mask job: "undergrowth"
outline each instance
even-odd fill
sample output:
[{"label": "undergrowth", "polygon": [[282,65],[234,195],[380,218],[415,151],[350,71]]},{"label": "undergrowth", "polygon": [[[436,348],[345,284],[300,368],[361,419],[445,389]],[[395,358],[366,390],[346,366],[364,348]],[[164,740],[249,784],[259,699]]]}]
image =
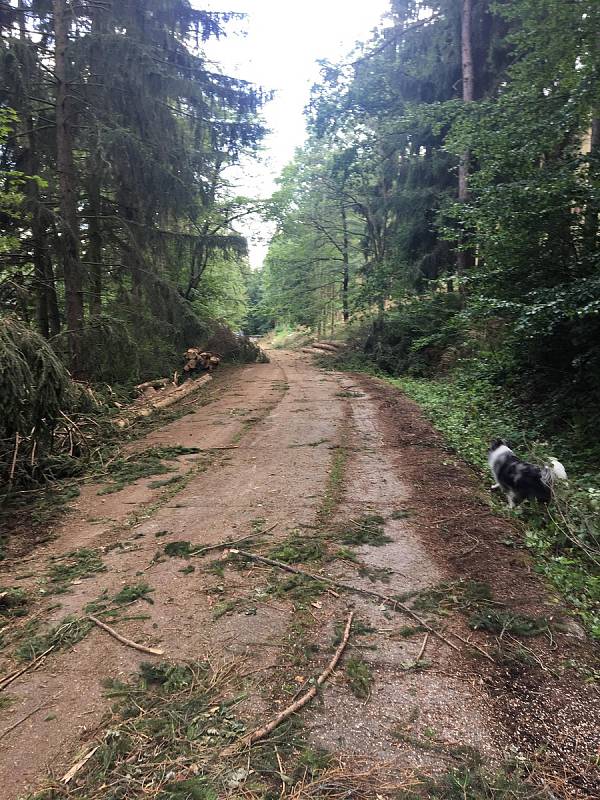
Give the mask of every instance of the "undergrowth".
[{"label": "undergrowth", "polygon": [[[489,481],[486,455],[491,439],[499,433],[509,440],[520,457],[539,463],[551,456],[558,457],[566,465],[569,478],[568,486],[558,484],[552,504],[546,509],[533,503],[525,503],[514,515],[522,522],[525,545],[535,554],[537,569],[553,583],[572,605],[592,635],[600,639],[600,473],[576,472],[578,462],[584,469],[581,454],[565,449],[566,442],[535,442],[528,438],[537,432],[525,431],[519,426],[523,416],[509,399],[499,400],[497,392],[487,381],[468,379],[468,375],[459,375],[450,382],[388,378],[389,382],[397,386],[418,402],[443,434],[455,452],[478,469],[482,477]],[[503,499],[493,501],[498,509],[504,511]]]},{"label": "undergrowth", "polygon": [[419,788],[398,794],[398,800],[420,800],[424,798],[431,800],[550,800],[551,795],[529,783],[526,776],[516,769],[508,769],[493,774],[481,766],[466,765],[449,770],[437,778],[424,778]]},{"label": "undergrowth", "polygon": [[[593,637],[600,638],[600,473],[597,468],[596,442],[582,442],[574,429],[571,436],[564,433],[549,434],[543,427],[544,420],[523,409],[507,391],[500,391],[486,372],[486,366],[467,362],[456,367],[450,376],[438,380],[405,376],[392,377],[360,353],[353,352],[322,360],[323,366],[375,375],[403,391],[418,403],[445,438],[452,450],[476,469],[482,481],[489,485],[491,478],[487,464],[487,450],[492,439],[498,436],[507,439],[520,458],[543,464],[550,456],[557,457],[566,467],[569,478],[568,484],[559,484],[553,501],[547,509],[534,503],[524,503],[510,518],[521,521],[524,545],[535,555],[536,567],[566,598]],[[498,513],[508,514],[504,500],[500,497],[489,499]]]}]

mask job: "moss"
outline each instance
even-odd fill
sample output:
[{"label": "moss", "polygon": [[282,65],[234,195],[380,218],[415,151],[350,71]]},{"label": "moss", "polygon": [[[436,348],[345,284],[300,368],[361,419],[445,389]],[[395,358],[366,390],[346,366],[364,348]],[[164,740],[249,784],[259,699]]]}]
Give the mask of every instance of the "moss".
[{"label": "moss", "polygon": [[148,488],[153,489],[160,488],[168,486],[172,486],[179,483],[183,481],[184,476],[179,475],[175,475],[168,478],[161,480],[153,481],[148,484]]},{"label": "moss", "polygon": [[324,526],[327,522],[338,505],[342,497],[345,468],[347,461],[347,451],[345,447],[339,447],[335,452],[332,461],[325,491],[321,503],[320,508],[317,514],[320,526]]}]

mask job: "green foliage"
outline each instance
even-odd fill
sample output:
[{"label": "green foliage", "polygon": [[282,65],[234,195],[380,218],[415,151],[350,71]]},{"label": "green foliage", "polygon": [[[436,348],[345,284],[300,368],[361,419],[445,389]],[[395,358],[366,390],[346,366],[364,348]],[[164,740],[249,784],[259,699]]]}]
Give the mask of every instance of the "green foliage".
[{"label": "green foliage", "polygon": [[88,578],[97,573],[106,571],[106,567],[103,562],[99,550],[91,548],[80,548],[52,560],[48,574],[48,578],[51,584],[50,589],[54,592],[63,592],[68,590],[68,584],[75,580]]},{"label": "green foliage", "polygon": [[16,649],[14,654],[16,658],[22,661],[31,661],[51,648],[55,650],[71,647],[83,639],[92,628],[94,624],[85,618],[77,618],[73,616],[67,616],[56,626],[44,632],[38,632],[35,624],[29,628]]},{"label": "green foliage", "polygon": [[404,298],[390,313],[374,322],[364,345],[365,352],[380,369],[392,375],[405,374],[417,377],[429,376],[441,371],[443,362],[452,367],[458,356],[460,350],[464,351],[466,343],[465,325],[460,313],[462,303],[460,297],[453,293],[435,292],[430,295]]},{"label": "green foliage", "polygon": [[323,543],[320,539],[313,537],[303,537],[298,531],[290,536],[287,540],[274,548],[270,551],[269,556],[272,558],[289,564],[313,561],[319,561],[325,556],[325,548]]},{"label": "green foliage", "polygon": [[[15,317],[10,316],[0,320],[0,471],[6,479],[12,471],[12,481],[19,481],[21,473],[31,473],[31,466],[27,466],[34,447],[43,458],[50,449],[52,432],[62,409],[68,408],[70,397],[70,384],[69,375],[50,346],[42,337],[19,322]],[[17,438],[26,440],[17,447]],[[11,469],[15,457],[15,471]]]},{"label": "green foliage", "polygon": [[[174,372],[182,349],[206,337],[211,319],[239,326],[247,308],[247,245],[233,224],[249,212],[250,200],[233,196],[222,173],[243,155],[252,156],[265,132],[257,113],[264,99],[262,91],[245,80],[225,75],[205,59],[204,42],[225,37],[232,15],[194,9],[189,1],[152,0],[98,7],[87,2],[69,10],[67,80],[80,88],[66,99],[66,129],[49,130],[61,105],[59,83],[46,78],[57,66],[55,19],[44,5],[26,4],[27,27],[17,25],[19,11],[7,22],[0,63],[4,104],[15,107],[0,109],[0,141],[4,153],[0,199],[1,305],[51,341],[81,376],[113,383],[133,381]],[[73,249],[60,237],[69,192],[76,199],[71,229]],[[59,149],[74,166],[59,173],[57,158]]]},{"label": "green foliage", "polygon": [[385,521],[382,516],[375,514],[370,514],[348,521],[336,536],[344,545],[359,546],[366,545],[373,546],[381,546],[392,541],[391,537],[385,534],[383,526]]},{"label": "green foliage", "polygon": [[493,774],[478,766],[467,765],[452,769],[437,778],[424,779],[420,788],[403,792],[399,796],[399,800],[418,800],[423,797],[432,800],[549,800],[550,795],[543,790],[528,783],[525,776],[517,769],[509,769]]},{"label": "green foliage", "polygon": [[0,587],[0,616],[12,618],[26,615],[29,603],[29,599],[25,590],[18,587],[10,587],[4,588]]},{"label": "green foliage", "polygon": [[139,453],[115,459],[110,466],[108,471],[110,475],[111,481],[97,493],[103,495],[120,491],[127,486],[143,478],[174,471],[174,467],[169,466],[163,461],[173,461],[182,455],[198,453],[200,448],[179,446],[163,447],[155,446]]},{"label": "green foliage", "polygon": [[535,636],[548,630],[548,621],[542,618],[536,619],[504,610],[488,609],[471,616],[469,624],[474,630],[481,630],[501,636],[505,633],[509,633],[518,636]]},{"label": "green foliage", "polygon": [[[90,800],[116,800],[128,794],[132,779],[152,783],[155,797],[161,800],[215,800],[223,794],[222,769],[215,768],[215,757],[245,731],[244,726],[232,713],[229,702],[223,699],[231,672],[225,669],[214,670],[207,662],[192,662],[188,664],[142,663],[139,674],[126,683],[114,680],[107,682],[107,694],[115,703],[98,749],[77,777],[83,793]],[[221,757],[219,767],[224,765]]]},{"label": "green foliage", "polygon": [[150,585],[145,582],[141,582],[137,584],[129,586],[125,586],[117,593],[113,599],[113,602],[118,605],[123,605],[132,603],[139,599],[143,599],[147,602],[152,604],[153,602],[149,595],[154,589]]},{"label": "green foliage", "polygon": [[353,657],[346,662],[345,670],[349,685],[352,692],[358,699],[367,699],[370,695],[371,687],[373,680],[371,669],[367,663],[359,658]]},{"label": "green foliage", "polygon": [[[502,395],[482,373],[471,366],[454,374],[450,381],[430,381],[405,378],[389,380],[416,400],[442,432],[453,450],[487,476],[486,452],[491,440],[500,433],[511,442],[521,457],[540,462],[556,452],[567,466],[569,477],[569,486],[562,486],[545,514],[528,505],[519,512],[523,525],[524,544],[536,554],[538,570],[548,577],[568,600],[594,636],[600,636],[600,583],[597,566],[600,561],[600,534],[598,510],[600,476],[590,468],[595,457],[594,442],[591,450],[580,450],[578,434],[572,440],[560,434],[551,443],[543,439],[544,431],[538,430],[541,420],[532,418],[507,394]],[[531,440],[537,433],[537,443]]]}]

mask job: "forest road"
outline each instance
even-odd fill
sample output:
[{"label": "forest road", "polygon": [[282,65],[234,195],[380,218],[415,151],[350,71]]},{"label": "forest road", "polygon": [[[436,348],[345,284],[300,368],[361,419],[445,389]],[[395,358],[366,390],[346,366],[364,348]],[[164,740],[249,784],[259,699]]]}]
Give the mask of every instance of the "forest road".
[{"label": "forest road", "polygon": [[[186,406],[187,413],[136,441],[128,450],[181,445],[201,452],[184,452],[175,462],[178,481],[167,483],[152,475],[107,495],[105,483],[87,484],[51,540],[28,555],[2,564],[1,585],[23,587],[30,599],[29,614],[8,626],[0,666],[4,677],[24,663],[14,656],[32,634],[60,624],[68,614],[83,619],[91,602],[101,610],[125,589],[130,603],[116,616],[103,617],[126,638],[160,649],[171,663],[202,659],[231,662],[244,675],[246,699],[235,710],[250,729],[279,712],[311,676],[319,674],[331,656],[337,629],[352,608],[357,620],[341,664],[313,704],[301,711],[303,745],[337,755],[337,769],[385,763],[385,783],[356,796],[393,797],[400,786],[419,786],[426,774],[434,780],[455,770],[503,769],[508,759],[522,763],[536,785],[550,789],[556,798],[588,798],[600,795],[597,771],[599,696],[585,678],[592,655],[584,633],[536,575],[511,520],[496,515],[479,480],[453,456],[413,402],[379,379],[320,370],[306,354],[271,350],[269,362],[225,370]],[[62,643],[1,693],[0,718],[0,787],[3,800],[16,800],[57,780],[105,735],[110,704],[104,685],[107,679],[127,680],[149,658],[93,627],[78,641]],[[241,567],[223,559],[222,548],[194,556],[192,550],[252,536],[239,546],[294,564],[297,568],[388,597],[402,595],[413,616],[380,598],[293,581],[281,570],[250,562]],[[473,615],[492,612],[548,620],[537,636],[520,637],[516,632],[471,629]],[[90,559],[89,571],[56,580],[58,565],[78,565],[82,547]],[[282,749],[280,769],[293,776],[298,754]],[[69,785],[75,796],[85,796],[85,774],[85,766]],[[123,796],[156,797],[161,787],[157,784]],[[222,787],[218,796],[239,798],[241,790]]]}]

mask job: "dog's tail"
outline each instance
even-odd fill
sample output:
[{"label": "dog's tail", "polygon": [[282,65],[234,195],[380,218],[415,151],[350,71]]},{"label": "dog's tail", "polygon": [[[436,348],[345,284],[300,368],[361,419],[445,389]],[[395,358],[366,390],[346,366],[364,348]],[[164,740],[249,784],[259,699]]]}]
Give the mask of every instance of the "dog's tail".
[{"label": "dog's tail", "polygon": [[565,469],[563,465],[556,459],[550,457],[550,466],[549,468],[554,478],[560,480],[567,480],[567,474]]}]

